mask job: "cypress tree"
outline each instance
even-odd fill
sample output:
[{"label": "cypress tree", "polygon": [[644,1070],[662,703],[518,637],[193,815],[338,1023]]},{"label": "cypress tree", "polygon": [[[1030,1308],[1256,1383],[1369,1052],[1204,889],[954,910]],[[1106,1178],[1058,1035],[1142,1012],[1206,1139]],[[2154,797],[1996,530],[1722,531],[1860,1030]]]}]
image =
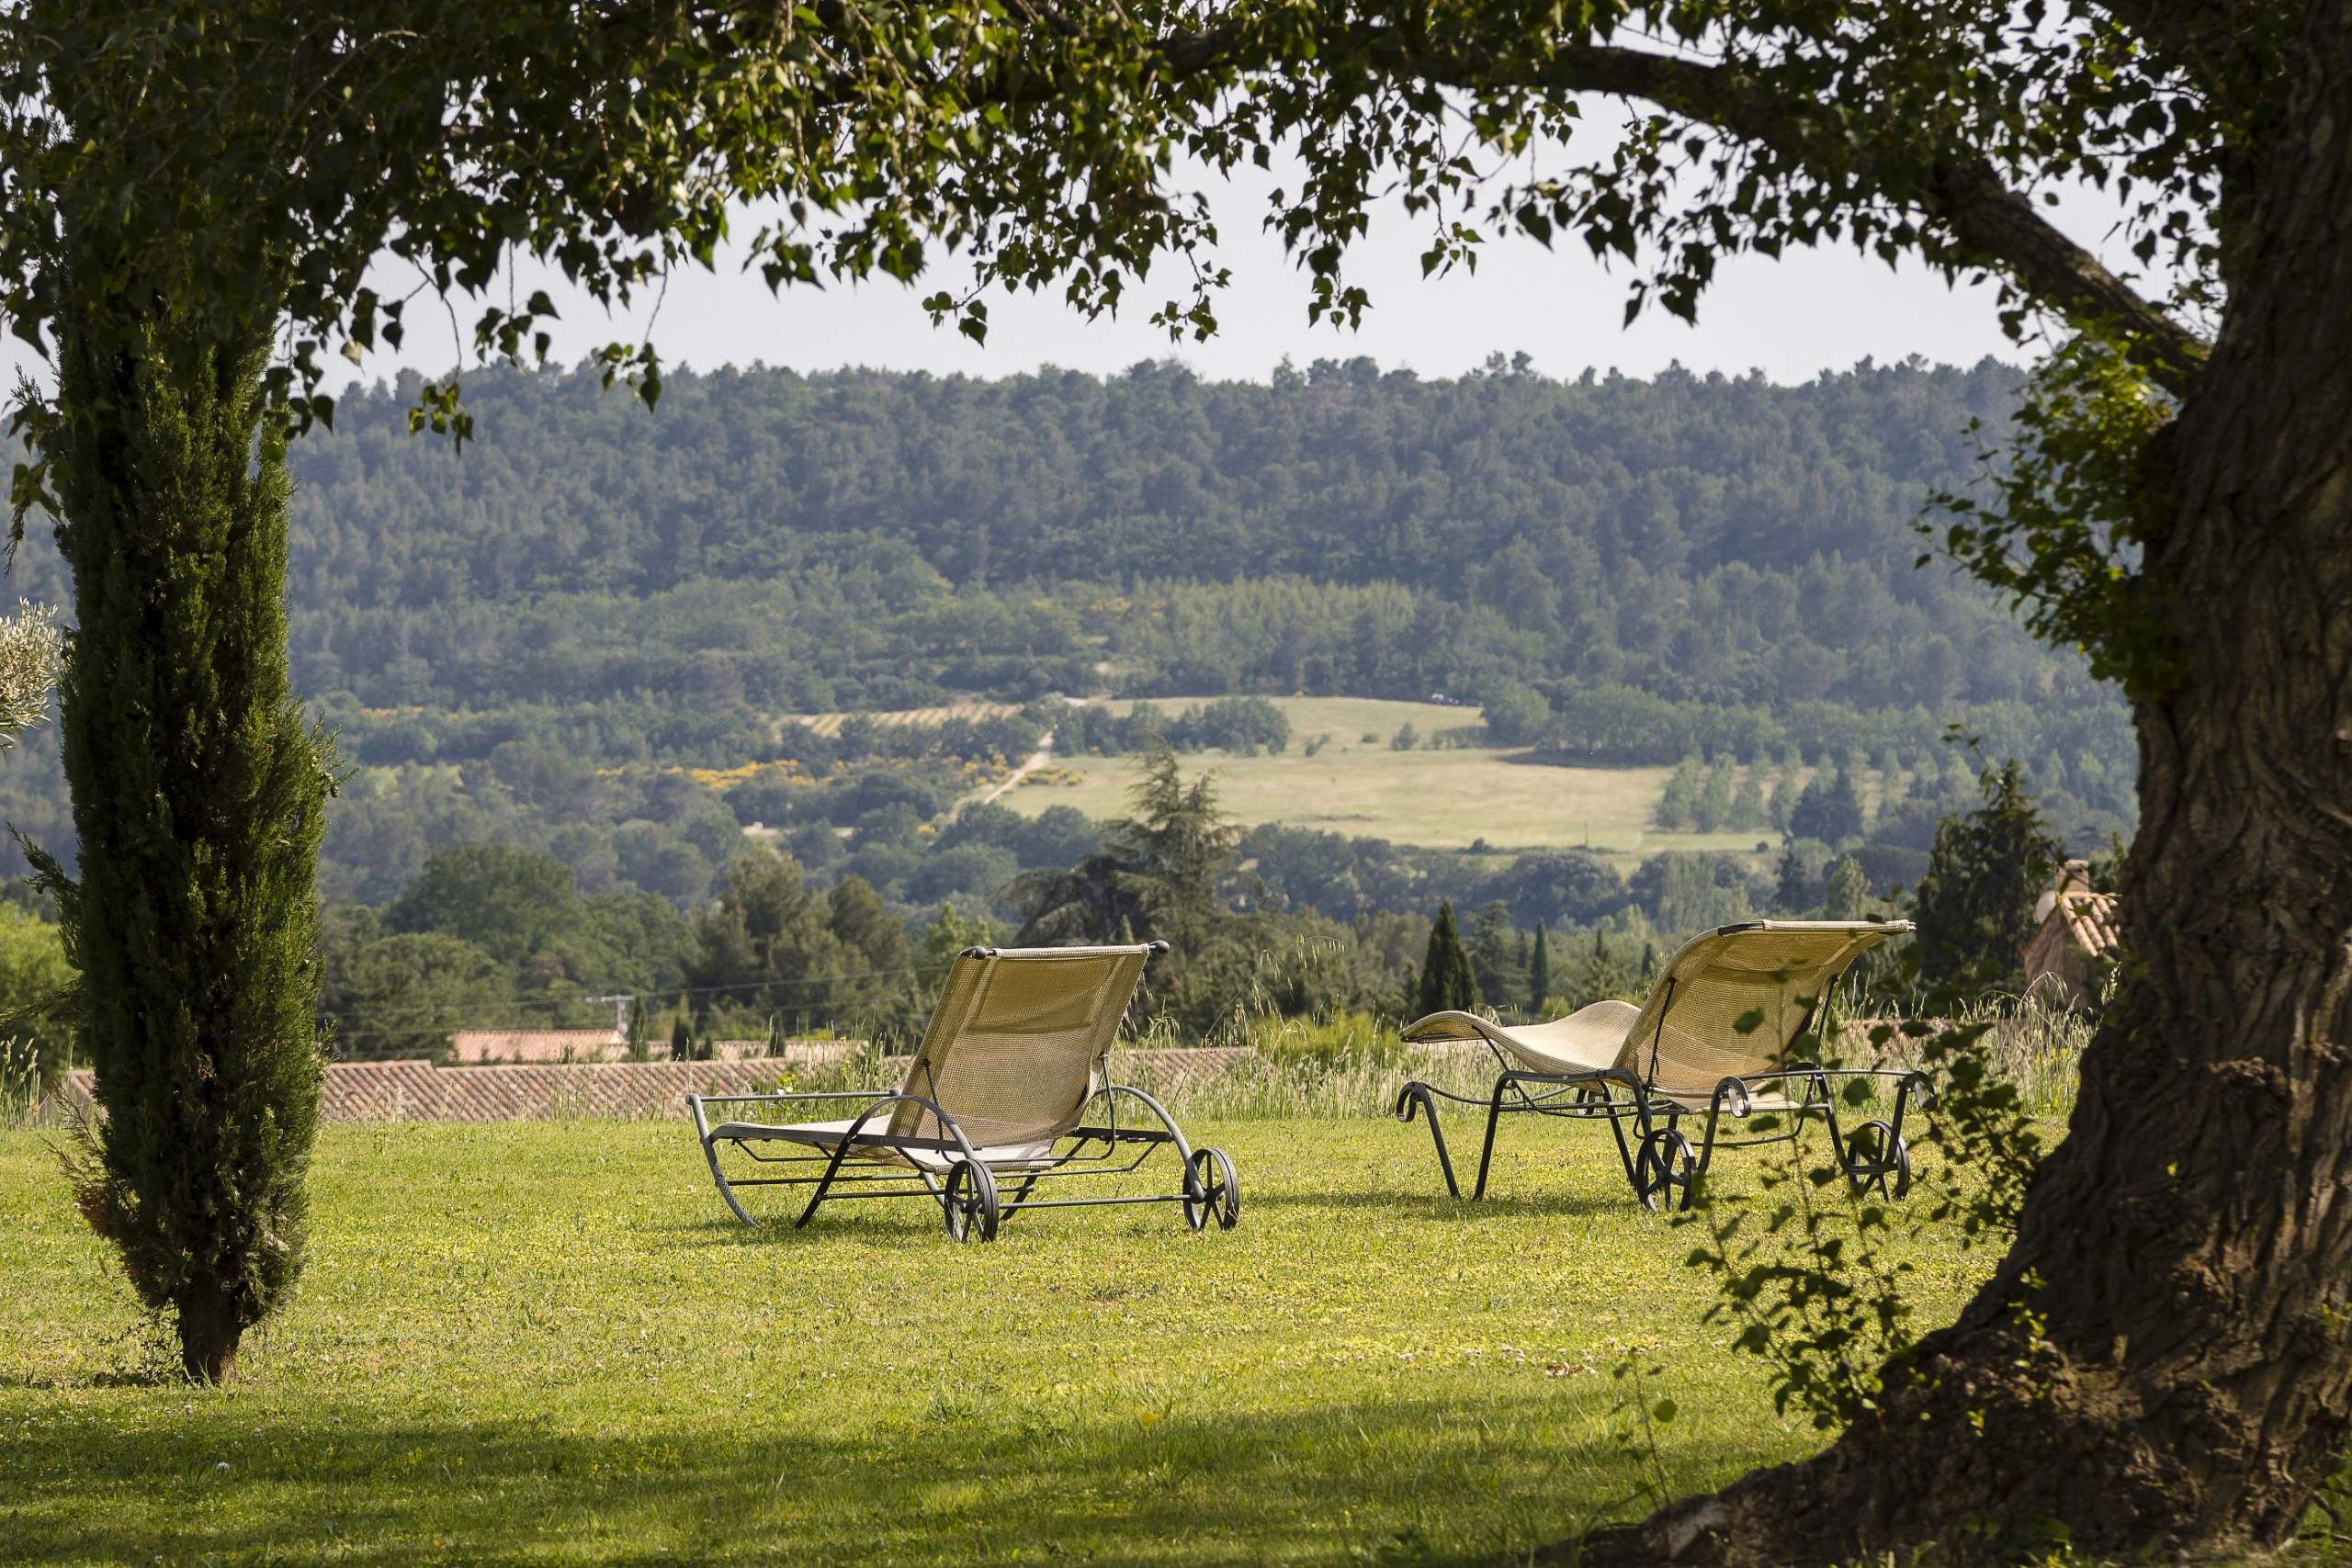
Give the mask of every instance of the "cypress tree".
[{"label": "cypress tree", "polygon": [[282,427],[260,398],[271,322],[228,315],[137,316],[72,316],[60,336],[60,406],[75,411],[50,436],[58,467],[59,545],[73,571],[76,626],[62,682],[62,750],[80,845],[78,879],[40,856],[81,976],[81,1039],[103,1115],[71,1162],[83,1213],[120,1254],[126,1277],[146,1305],[174,1317],[186,1372],[207,1382],[232,1379],[242,1334],[281,1304],[302,1269],[307,1226],[306,1180],[322,1071],[316,1036],[318,909],[313,883],[334,752],[288,692],[284,609],[288,497]]},{"label": "cypress tree", "polygon": [[1535,931],[1529,967],[1529,995],[1528,1010],[1531,1016],[1540,1019],[1544,1015],[1551,992],[1551,984],[1547,947],[1547,935],[1544,922],[1539,919]]},{"label": "cypress tree", "polygon": [[2032,797],[2025,793],[2019,764],[2013,759],[1982,778],[1983,805],[1970,813],[1947,818],[1939,824],[1928,867],[1916,888],[1921,976],[1930,984],[1966,982],[2012,983],[2020,977],[2023,946],[2034,931],[2033,909],[2064,851],[2049,831]]},{"label": "cypress tree", "polygon": [[673,1061],[684,1061],[692,1059],[693,1046],[691,1031],[685,1015],[683,1010],[674,1017],[670,1037],[670,1056]]},{"label": "cypress tree", "polygon": [[1451,1010],[1468,1010],[1478,1006],[1479,997],[1470,960],[1462,944],[1450,901],[1443,901],[1431,931],[1419,981],[1419,1010],[1422,1015]]}]

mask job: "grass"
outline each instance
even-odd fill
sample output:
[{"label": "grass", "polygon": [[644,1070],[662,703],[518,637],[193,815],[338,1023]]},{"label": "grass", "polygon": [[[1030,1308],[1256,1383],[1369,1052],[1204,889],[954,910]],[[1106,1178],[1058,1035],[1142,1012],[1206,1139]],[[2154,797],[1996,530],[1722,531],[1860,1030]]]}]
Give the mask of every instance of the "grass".
[{"label": "grass", "polygon": [[[1615,1365],[1639,1344],[1682,1416],[1660,1431],[1665,1481],[1686,1491],[1813,1448],[1816,1435],[1773,1414],[1756,1365],[1726,1355],[1681,1233],[1632,1205],[1599,1128],[1510,1127],[1489,1202],[1476,1208],[1441,1198],[1423,1128],[1363,1119],[1201,1122],[1189,1131],[1232,1152],[1246,1192],[1239,1229],[1194,1236],[1156,1207],[1029,1215],[991,1247],[953,1247],[922,1205],[852,1205],[803,1231],[725,1221],[681,1123],[329,1126],[319,1148],[312,1265],[293,1307],[247,1348],[243,1385],[205,1393],[158,1376],[153,1342],[65,1196],[41,1134],[0,1133],[0,1557],[78,1562],[480,1559],[637,1562],[665,1556],[917,1562],[1271,1563],[1471,1560],[1530,1548],[1634,1509],[1648,1461],[1625,1449]],[[1926,1321],[1949,1314],[1986,1259],[1934,1233],[1908,1241]],[[1720,1166],[1727,1196],[1754,1192],[1751,1164]]]},{"label": "grass", "polygon": [[[1497,852],[1590,846],[1629,868],[1644,856],[1672,849],[1753,851],[1768,830],[1702,833],[1660,830],[1650,822],[1671,769],[1563,767],[1525,761],[1522,753],[1480,749],[1396,751],[1385,746],[1329,747],[1307,758],[1295,733],[1288,752],[1253,757],[1210,753],[1182,759],[1185,771],[1216,770],[1220,804],[1242,826],[1278,823],[1436,848],[1466,849],[1482,839]],[[1133,757],[1057,757],[1052,778],[1007,791],[1000,802],[1033,817],[1054,805],[1071,805],[1094,818],[1125,815],[1138,763]]]},{"label": "grass", "polygon": [[[1272,696],[1264,699],[1282,711],[1290,723],[1294,750],[1320,736],[1329,750],[1388,750],[1393,736],[1409,722],[1424,742],[1449,730],[1482,728],[1482,710],[1476,705],[1338,696]],[[1142,700],[1170,715],[1219,699],[1223,693],[1205,695],[1110,700],[1104,705],[1123,715]]]}]

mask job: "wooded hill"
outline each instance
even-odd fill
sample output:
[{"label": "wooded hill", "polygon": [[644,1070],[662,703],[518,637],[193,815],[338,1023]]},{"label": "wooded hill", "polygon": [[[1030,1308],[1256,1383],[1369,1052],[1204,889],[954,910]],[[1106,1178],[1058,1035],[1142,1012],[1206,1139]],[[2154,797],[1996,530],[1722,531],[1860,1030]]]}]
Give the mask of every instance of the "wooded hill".
[{"label": "wooded hill", "polygon": [[[1464,698],[1487,704],[1499,735],[1583,761],[1672,762],[1693,751],[1805,756],[1923,752],[1955,721],[2029,761],[2036,785],[2128,816],[2132,755],[2120,705],[2072,659],[2036,648],[1998,604],[1920,556],[1915,525],[1934,491],[1964,489],[2017,385],[2007,367],[1864,367],[1795,388],[1688,373],[1551,380],[1503,364],[1459,379],[1428,380],[1359,360],[1279,370],[1269,384],[1206,382],[1170,364],[1106,378],[1054,371],[989,381],[917,375],[732,370],[671,376],[657,412],[598,390],[594,373],[483,372],[467,382],[480,438],[462,451],[405,432],[406,386],[346,395],[334,430],[297,444],[292,638],[297,682],[343,733],[347,756],[383,770],[336,807],[328,884],[377,894],[405,880],[429,843],[484,834],[543,842],[562,828],[616,831],[624,818],[722,839],[711,794],[666,787],[655,816],[642,789],[603,807],[543,780],[546,772],[663,763],[718,769],[791,753],[777,715],[929,705],[957,694],[1295,692]],[[45,843],[71,848],[47,735],[0,770],[0,807]],[[18,594],[64,602],[56,555],[36,529],[14,568]]]}]

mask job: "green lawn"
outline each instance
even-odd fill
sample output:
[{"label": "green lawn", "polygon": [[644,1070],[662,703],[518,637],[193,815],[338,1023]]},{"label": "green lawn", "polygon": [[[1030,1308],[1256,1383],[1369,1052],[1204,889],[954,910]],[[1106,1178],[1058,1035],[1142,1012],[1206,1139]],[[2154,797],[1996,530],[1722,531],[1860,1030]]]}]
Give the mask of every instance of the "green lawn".
[{"label": "green lawn", "polygon": [[[1686,1490],[1813,1446],[1814,1433],[1773,1415],[1757,1366],[1725,1354],[1681,1233],[1632,1206],[1599,1128],[1520,1127],[1498,1159],[1497,1198],[1479,1209],[1439,1198],[1423,1129],[1374,1120],[1194,1126],[1238,1162],[1246,1201],[1238,1230],[1187,1235],[1171,1208],[1028,1215],[991,1247],[954,1247],[926,1206],[867,1204],[830,1211],[809,1230],[746,1230],[725,1218],[682,1123],[329,1127],[317,1168],[314,1259],[296,1305],[247,1348],[243,1385],[210,1393],[153,1378],[154,1355],[101,1250],[69,1208],[42,1134],[0,1134],[0,1558],[91,1562],[478,1559],[629,1562],[682,1555],[860,1562],[1329,1562],[1478,1559],[1557,1539],[1632,1506],[1640,1468],[1619,1447],[1615,1365],[1630,1344],[1653,1345],[1682,1417],[1664,1429],[1667,1478]],[[1926,1316],[1948,1313],[1979,1261],[1936,1237],[1914,1244]],[[1749,1190],[1735,1155],[1723,1191]]]}]

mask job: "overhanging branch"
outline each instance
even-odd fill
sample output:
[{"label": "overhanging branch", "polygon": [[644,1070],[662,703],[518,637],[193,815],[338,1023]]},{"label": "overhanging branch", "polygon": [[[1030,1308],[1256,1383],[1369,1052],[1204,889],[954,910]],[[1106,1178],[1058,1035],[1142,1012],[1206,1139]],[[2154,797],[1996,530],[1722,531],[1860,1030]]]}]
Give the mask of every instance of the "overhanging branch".
[{"label": "overhanging branch", "polygon": [[[1498,57],[1488,51],[1450,51],[1441,38],[1408,39],[1393,28],[1351,27],[1323,39],[1325,60],[1351,58],[1377,71],[1475,92],[1519,89],[1542,93],[1598,94],[1647,101],[1674,115],[1770,149],[1794,163],[1858,172],[1879,195],[1921,210],[1949,232],[1954,260],[2000,272],[2029,298],[2076,324],[2111,333],[2152,380],[2177,396],[2187,395],[2209,346],[2037,212],[2027,197],[2010,187],[1991,163],[1972,149],[1896,148],[1883,159],[1857,161],[1856,146],[1816,104],[1792,97],[1738,68],[1613,45],[1573,44],[1533,57]],[[1268,63],[1241,34],[1214,31],[1166,38],[1159,48],[1165,68],[1174,74],[1263,69]]]},{"label": "overhanging branch", "polygon": [[[2004,273],[2025,294],[2075,323],[2117,334],[2132,359],[2161,387],[2185,396],[2205,357],[2208,346],[2037,212],[2024,196],[2010,188],[1989,162],[1972,152],[1934,150],[1923,157],[1907,150],[1862,173],[1885,197],[1915,206],[1948,230],[1961,259]],[[1611,45],[1572,45],[1531,63],[1465,60],[1383,36],[1369,40],[1366,50],[1399,72],[1469,91],[1520,88],[1546,92],[1595,93],[1646,100],[1675,115],[1764,145],[1801,165],[1835,138],[1838,156],[1851,161],[1853,145],[1812,106],[1785,96],[1736,68]]]}]

